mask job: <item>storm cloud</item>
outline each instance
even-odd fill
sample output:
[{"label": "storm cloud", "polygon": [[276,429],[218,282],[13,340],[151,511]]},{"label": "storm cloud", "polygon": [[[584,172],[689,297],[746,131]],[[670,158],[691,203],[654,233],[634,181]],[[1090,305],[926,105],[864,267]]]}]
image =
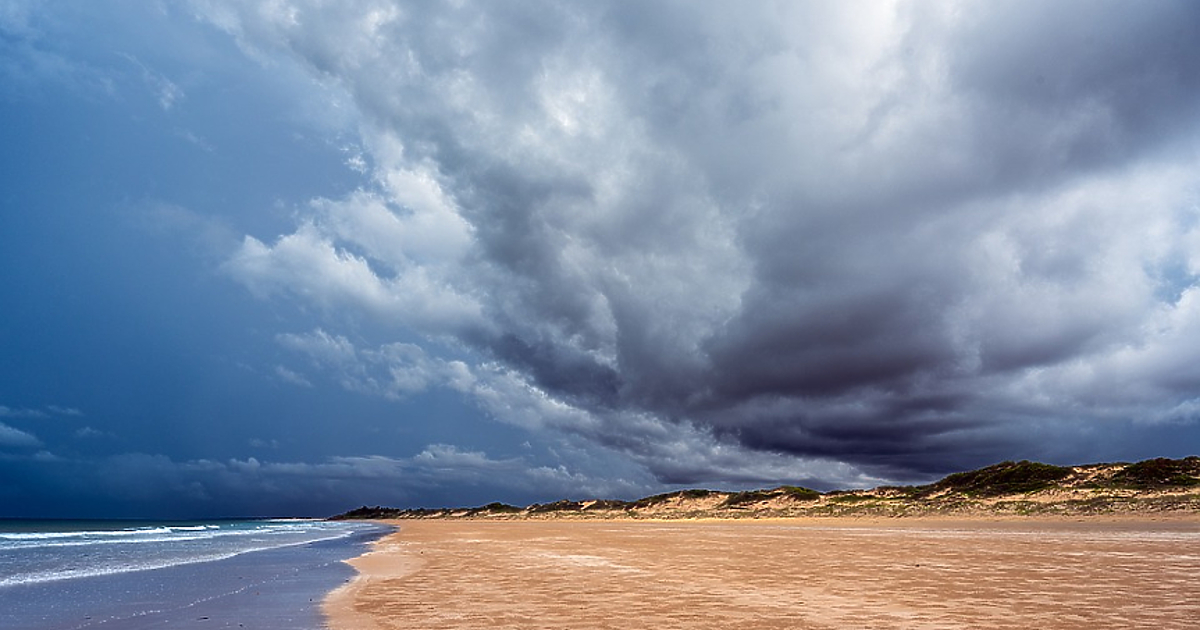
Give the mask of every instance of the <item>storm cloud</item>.
[{"label": "storm cloud", "polygon": [[[376,346],[336,359],[348,387],[392,396],[427,387],[447,387],[471,398],[498,420],[621,453],[667,484],[784,478],[856,484],[882,479],[911,479],[1009,457],[1084,458],[1099,434],[1134,435],[1138,426],[1195,426],[1200,398],[1200,111],[1200,8],[1189,2],[855,3],[564,3],[209,2],[196,9],[266,63],[294,64],[353,106],[367,186],[342,198],[318,198],[301,210],[292,233],[249,235],[224,269],[263,298],[285,297],[327,313],[321,331],[281,331],[281,345],[336,341],[343,326]],[[371,370],[392,371],[369,388],[361,377]],[[358,318],[367,318],[377,332],[365,336]]]}]

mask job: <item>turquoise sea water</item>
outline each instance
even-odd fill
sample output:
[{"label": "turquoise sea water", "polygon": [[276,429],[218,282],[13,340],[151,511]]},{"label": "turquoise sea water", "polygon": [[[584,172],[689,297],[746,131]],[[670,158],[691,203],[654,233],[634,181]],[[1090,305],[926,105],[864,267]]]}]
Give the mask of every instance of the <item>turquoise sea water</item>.
[{"label": "turquoise sea water", "polygon": [[320,627],[316,606],[324,594],[353,575],[341,561],[364,552],[365,545],[388,529],[371,523],[278,519],[180,522],[82,521],[0,521],[0,628],[7,630],[42,630],[64,628],[132,629],[136,628],[221,627],[299,629]]}]

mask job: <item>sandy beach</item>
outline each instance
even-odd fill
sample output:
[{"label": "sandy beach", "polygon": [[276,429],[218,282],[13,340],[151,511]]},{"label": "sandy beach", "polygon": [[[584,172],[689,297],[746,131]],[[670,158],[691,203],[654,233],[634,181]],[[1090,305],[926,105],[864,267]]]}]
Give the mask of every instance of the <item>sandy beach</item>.
[{"label": "sandy beach", "polygon": [[671,521],[403,521],[398,532],[377,542],[372,552],[350,562],[361,574],[329,597],[324,606],[332,630],[515,628],[781,628],[1044,628],[1122,628],[1191,629],[1200,617],[1200,516],[1130,519],[826,519]]}]

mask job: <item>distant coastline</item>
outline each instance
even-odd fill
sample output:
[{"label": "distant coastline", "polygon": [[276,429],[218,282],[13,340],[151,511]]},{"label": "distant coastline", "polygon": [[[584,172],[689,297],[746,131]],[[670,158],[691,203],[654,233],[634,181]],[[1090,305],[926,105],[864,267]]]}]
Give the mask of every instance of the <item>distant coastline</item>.
[{"label": "distant coastline", "polygon": [[498,503],[468,508],[406,509],[364,506],[336,516],[333,520],[380,519],[608,519],[781,518],[793,517],[1064,516],[1168,514],[1200,514],[1200,457],[1192,456],[1181,459],[1156,458],[1133,463],[1103,463],[1074,466],[1057,466],[1029,461],[1005,462],[977,470],[952,474],[934,483],[920,486],[884,486],[871,489],[822,492],[795,486],[737,492],[689,489],[627,501],[607,499],[564,500],[521,507]]}]

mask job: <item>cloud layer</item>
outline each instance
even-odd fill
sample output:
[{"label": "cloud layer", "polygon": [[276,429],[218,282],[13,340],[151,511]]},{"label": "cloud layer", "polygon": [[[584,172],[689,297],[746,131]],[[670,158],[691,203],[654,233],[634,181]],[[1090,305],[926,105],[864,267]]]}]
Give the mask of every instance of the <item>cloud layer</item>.
[{"label": "cloud layer", "polygon": [[1200,136],[1200,8],[1185,2],[1132,7],[1118,3],[762,3],[750,9],[719,3],[560,3],[224,2],[205,0],[194,7],[255,56],[304,68],[319,85],[354,104],[368,185],[344,197],[313,199],[289,234],[248,235],[224,269],[261,297],[285,296],[326,313],[324,329],[281,332],[277,341],[309,362],[278,368],[291,382],[308,383],[302,368],[326,370],[350,389],[394,398],[439,387],[465,394],[499,420],[628,457],[664,483],[785,479],[847,484],[910,479],[1009,457],[1087,458],[1089,436],[1145,423],[1195,424],[1200,397]]}]

